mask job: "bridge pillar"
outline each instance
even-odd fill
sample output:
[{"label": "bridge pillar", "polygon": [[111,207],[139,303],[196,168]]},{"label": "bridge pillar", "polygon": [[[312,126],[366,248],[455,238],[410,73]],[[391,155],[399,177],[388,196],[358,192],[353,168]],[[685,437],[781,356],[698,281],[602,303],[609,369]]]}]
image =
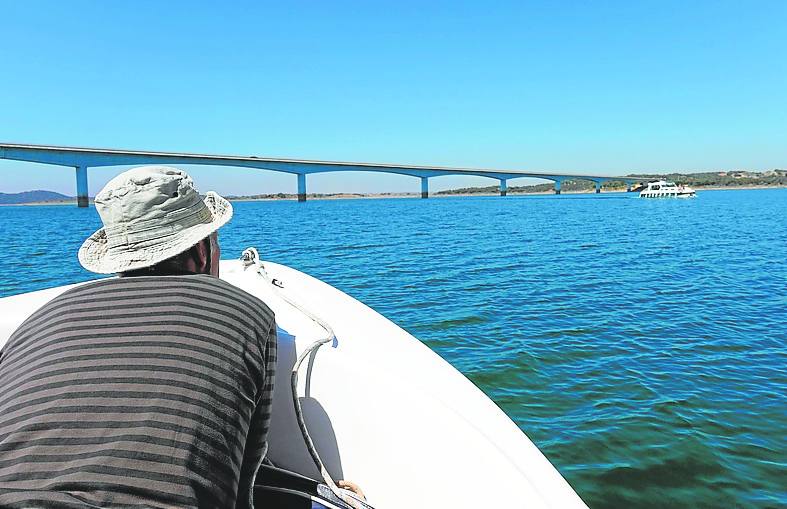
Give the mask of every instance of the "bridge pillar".
[{"label": "bridge pillar", "polygon": [[505,179],[500,179],[500,187],[499,185],[500,192],[500,196],[506,196],[507,194],[507,180]]},{"label": "bridge pillar", "polygon": [[429,194],[428,183],[428,177],[420,177],[421,179],[421,198],[424,199],[428,198]]},{"label": "bridge pillar", "polygon": [[76,176],[77,198],[77,206],[83,208],[89,206],[88,183],[87,176],[87,166],[76,166]]},{"label": "bridge pillar", "polygon": [[595,193],[601,193],[602,181],[601,182],[600,180],[595,182]]},{"label": "bridge pillar", "polygon": [[297,174],[297,196],[298,202],[306,202],[306,174]]},{"label": "bridge pillar", "polygon": [[561,194],[561,185],[562,181],[561,179],[557,179],[553,182],[555,182],[554,187],[554,194],[559,195]]}]

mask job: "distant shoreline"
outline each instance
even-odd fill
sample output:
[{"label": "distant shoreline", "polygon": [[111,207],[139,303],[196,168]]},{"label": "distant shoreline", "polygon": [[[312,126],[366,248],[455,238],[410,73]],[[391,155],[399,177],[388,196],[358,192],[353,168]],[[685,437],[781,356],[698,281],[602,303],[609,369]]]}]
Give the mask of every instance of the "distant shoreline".
[{"label": "distant shoreline", "polygon": [[[0,207],[23,206],[41,206],[54,205],[59,206],[72,205],[77,206],[77,199],[72,200],[47,201],[39,202],[15,203],[10,203],[0,204]],[[93,202],[91,199],[90,203],[92,206]]]},{"label": "distant shoreline", "polygon": [[[316,194],[307,194],[307,200],[382,199],[394,198],[398,199],[417,198],[421,197],[420,193],[414,192],[412,193],[358,193]],[[746,190],[769,189],[780,189],[787,188],[787,185],[745,185],[741,186],[697,186],[693,188],[698,191],[711,190]],[[429,198],[466,197],[479,196],[499,196],[499,192],[482,192],[448,193],[435,192],[429,194]],[[230,202],[266,201],[291,201],[297,199],[296,195],[288,194],[283,197],[228,197]],[[506,196],[549,195],[554,195],[554,190],[540,191],[516,191],[509,189]],[[576,194],[596,194],[593,188],[581,190],[563,190],[561,195]],[[617,193],[626,193],[625,188],[615,188],[603,191],[598,194]]]},{"label": "distant shoreline", "polygon": [[[420,198],[420,193],[338,193],[336,194],[321,194],[307,195],[307,200],[342,200],[365,199],[411,199]],[[741,190],[786,189],[787,185],[746,185],[742,186],[693,186],[696,191],[719,190],[731,191]],[[286,194],[281,197],[229,197],[228,201],[235,202],[280,201],[293,201],[297,199],[297,195],[291,194]],[[78,203],[74,200],[67,200],[21,203],[15,204],[0,204],[0,207],[17,206],[74,206]],[[429,198],[469,197],[476,196],[499,196],[499,192],[468,192],[466,193],[430,193]],[[507,196],[553,195],[555,191],[515,191],[509,190]],[[584,190],[563,190],[561,195],[590,194],[595,194],[594,189]],[[625,188],[617,188],[603,191],[598,194],[619,193],[626,193]],[[89,203],[93,204],[92,198]]]}]

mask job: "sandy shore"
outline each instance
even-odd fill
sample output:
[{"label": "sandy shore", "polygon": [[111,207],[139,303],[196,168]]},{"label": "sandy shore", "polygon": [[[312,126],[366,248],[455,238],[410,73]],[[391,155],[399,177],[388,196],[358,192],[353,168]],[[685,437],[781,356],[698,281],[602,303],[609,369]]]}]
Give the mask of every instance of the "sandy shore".
[{"label": "sandy shore", "polygon": [[753,185],[749,186],[713,186],[695,187],[694,189],[699,191],[706,190],[748,190],[771,189],[780,189],[787,188],[787,186],[778,186],[768,185],[760,186]]}]

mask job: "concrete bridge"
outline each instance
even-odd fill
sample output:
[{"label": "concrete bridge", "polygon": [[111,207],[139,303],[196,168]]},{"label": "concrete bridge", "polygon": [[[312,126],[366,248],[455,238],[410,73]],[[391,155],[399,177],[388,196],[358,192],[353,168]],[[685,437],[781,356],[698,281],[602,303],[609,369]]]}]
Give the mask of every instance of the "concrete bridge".
[{"label": "concrete bridge", "polygon": [[266,158],[251,156],[233,156],[103,149],[0,143],[0,159],[5,159],[73,167],[76,171],[77,202],[79,207],[87,207],[89,203],[87,173],[89,167],[153,164],[172,165],[207,165],[252,168],[296,174],[298,201],[306,201],[306,175],[314,173],[350,171],[380,172],[406,175],[420,178],[422,199],[429,196],[428,179],[432,177],[447,175],[480,176],[498,180],[501,197],[507,195],[507,180],[526,177],[550,180],[554,182],[555,193],[560,195],[562,182],[571,179],[580,179],[594,181],[596,192],[600,193],[603,182],[612,180],[625,182],[629,191],[634,183],[648,181],[642,178],[593,175],[562,174],[499,169],[462,168],[366,163],[338,162]]}]

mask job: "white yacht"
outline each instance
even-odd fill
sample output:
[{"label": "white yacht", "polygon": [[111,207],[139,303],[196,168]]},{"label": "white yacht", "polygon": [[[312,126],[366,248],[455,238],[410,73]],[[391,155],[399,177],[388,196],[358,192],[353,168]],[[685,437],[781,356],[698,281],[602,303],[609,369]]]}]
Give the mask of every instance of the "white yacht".
[{"label": "white yacht", "polygon": [[647,188],[641,191],[639,196],[642,198],[687,198],[696,197],[696,191],[690,187],[681,185],[680,187],[673,182],[662,180],[648,183]]},{"label": "white yacht", "polygon": [[[414,337],[378,313],[330,285],[284,265],[261,261],[252,247],[238,260],[221,262],[221,278],[258,297],[275,312],[278,329],[279,352],[267,460],[257,478],[254,494],[255,506],[288,509],[381,509],[449,507],[455,509],[501,508],[587,509],[586,505],[541,452],[506,414],[470,381]],[[0,298],[0,348],[15,328],[35,310],[73,285]],[[362,502],[335,485],[337,479],[349,479],[361,486],[369,501]]]}]

